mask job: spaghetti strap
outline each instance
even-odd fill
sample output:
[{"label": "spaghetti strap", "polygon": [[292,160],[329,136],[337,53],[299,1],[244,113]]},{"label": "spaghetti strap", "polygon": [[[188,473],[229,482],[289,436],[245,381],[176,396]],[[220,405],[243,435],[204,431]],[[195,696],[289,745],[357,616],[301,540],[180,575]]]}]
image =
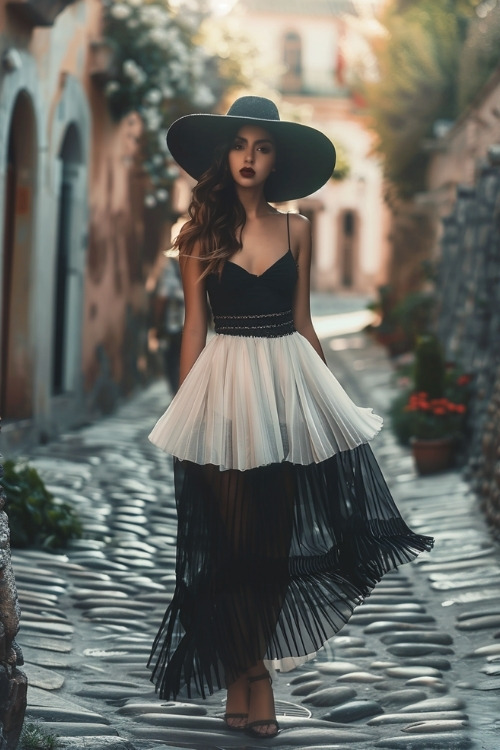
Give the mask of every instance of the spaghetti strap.
[{"label": "spaghetti strap", "polygon": [[286,217],[287,221],[287,225],[288,243],[288,250],[291,250],[290,232],[289,223],[289,212],[287,212]]}]

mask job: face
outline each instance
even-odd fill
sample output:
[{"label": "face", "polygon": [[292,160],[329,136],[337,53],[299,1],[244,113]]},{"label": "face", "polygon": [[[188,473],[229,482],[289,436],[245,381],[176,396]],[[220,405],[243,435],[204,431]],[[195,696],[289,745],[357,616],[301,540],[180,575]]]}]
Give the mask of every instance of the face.
[{"label": "face", "polygon": [[235,137],[229,152],[228,159],[229,168],[233,179],[238,186],[250,188],[263,185],[273,170],[276,159],[276,151],[273,139],[269,132],[258,126],[248,125],[241,127]]}]

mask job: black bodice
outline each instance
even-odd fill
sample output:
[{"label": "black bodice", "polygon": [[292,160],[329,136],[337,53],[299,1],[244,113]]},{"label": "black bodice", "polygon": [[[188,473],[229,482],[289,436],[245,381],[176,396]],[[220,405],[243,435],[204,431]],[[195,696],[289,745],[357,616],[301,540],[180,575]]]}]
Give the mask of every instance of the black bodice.
[{"label": "black bodice", "polygon": [[240,266],[230,261],[225,262],[221,275],[212,274],[207,277],[206,285],[213,314],[216,332],[231,335],[238,335],[272,337],[290,334],[294,332],[292,311],[297,275],[296,265],[292,252],[289,250],[260,275],[251,274]]}]

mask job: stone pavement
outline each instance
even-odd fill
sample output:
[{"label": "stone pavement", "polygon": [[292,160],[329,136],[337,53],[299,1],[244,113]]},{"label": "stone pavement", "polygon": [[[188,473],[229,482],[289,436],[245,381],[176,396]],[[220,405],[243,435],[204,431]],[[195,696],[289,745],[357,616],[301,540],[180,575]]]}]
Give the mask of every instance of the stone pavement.
[{"label": "stone pavement", "polygon": [[[155,694],[145,667],[152,640],[174,587],[175,513],[170,459],[148,443],[146,435],[168,402],[164,383],[156,383],[121,408],[117,414],[39,448],[29,457],[55,495],[74,504],[85,522],[85,538],[73,544],[66,554],[54,555],[36,551],[14,551],[13,561],[23,613],[19,642],[23,649],[29,683],[27,716],[61,736],[61,747],[94,750],[164,750],[178,748],[240,748],[269,747],[315,750],[393,748],[416,750],[476,748],[498,750],[500,731],[500,552],[490,535],[475,500],[457,471],[427,478],[417,478],[408,452],[398,447],[387,427],[373,445],[401,511],[413,529],[436,537],[435,550],[385,577],[365,604],[359,607],[344,630],[310,664],[275,679],[277,705],[282,731],[275,739],[257,742],[225,729],[220,717],[223,710],[222,693],[203,700],[160,701]],[[384,352],[362,334],[350,334],[323,341],[331,368],[357,403],[385,413],[391,397],[392,371]]]}]

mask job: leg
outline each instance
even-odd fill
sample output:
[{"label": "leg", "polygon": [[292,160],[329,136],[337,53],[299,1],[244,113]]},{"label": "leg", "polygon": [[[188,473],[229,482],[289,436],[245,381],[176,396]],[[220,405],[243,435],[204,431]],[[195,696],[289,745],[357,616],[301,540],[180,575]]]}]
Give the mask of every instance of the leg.
[{"label": "leg", "polygon": [[224,718],[225,722],[229,728],[237,730],[242,730],[246,728],[248,720],[249,698],[249,688],[247,674],[245,673],[229,685],[227,691],[226,712]]},{"label": "leg", "polygon": [[166,346],[164,353],[164,370],[166,379],[171,391],[172,395],[175,395],[179,387],[180,350],[182,334],[180,333],[173,333],[167,335]]},{"label": "leg", "polygon": [[218,471],[214,467],[206,468],[206,475],[210,474],[211,496],[217,505],[217,511],[223,524],[229,566],[234,575],[227,577],[226,646],[231,643],[232,654],[228,654],[225,663],[228,691],[227,713],[226,722],[236,729],[246,725],[246,713],[250,710],[249,720],[254,723],[254,736],[273,736],[277,729],[272,688],[262,661],[274,632],[288,586],[288,559],[293,522],[294,484],[290,467],[284,463],[276,467],[267,467],[252,472]]},{"label": "leg", "polygon": [[264,666],[262,661],[249,670],[248,675],[248,681],[250,689],[250,702],[248,720],[246,728],[248,734],[253,737],[258,738],[273,738],[279,731],[279,725],[276,719],[274,700],[274,696],[270,677]]},{"label": "leg", "polygon": [[294,513],[294,484],[289,465],[280,464],[242,472],[232,470],[222,471],[212,466],[203,467],[204,479],[211,489],[206,493],[214,507],[210,515],[219,519],[219,530],[211,536],[217,540],[212,549],[214,597],[217,604],[217,624],[220,634],[221,657],[229,683],[235,680],[252,666],[264,659],[275,630],[289,582],[289,555]]}]

